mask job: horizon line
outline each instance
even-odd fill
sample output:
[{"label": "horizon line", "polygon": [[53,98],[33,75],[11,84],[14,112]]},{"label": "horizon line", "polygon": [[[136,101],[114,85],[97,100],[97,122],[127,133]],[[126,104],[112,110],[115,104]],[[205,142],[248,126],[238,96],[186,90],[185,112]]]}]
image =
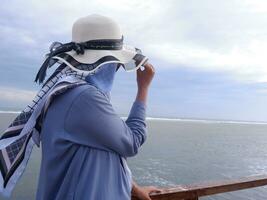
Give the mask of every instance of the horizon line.
[{"label": "horizon line", "polygon": [[[210,123],[219,123],[236,124],[254,124],[263,125],[267,125],[267,122],[263,121],[255,121],[237,120],[229,120],[211,119],[205,119],[187,118],[163,117],[153,117],[149,116],[145,118],[147,119],[146,120],[152,121],[156,120],[161,121],[173,121],[180,122],[193,122]],[[0,110],[0,114],[18,114],[22,111],[6,111]],[[125,116],[121,116],[121,118],[126,119],[128,118]]]}]

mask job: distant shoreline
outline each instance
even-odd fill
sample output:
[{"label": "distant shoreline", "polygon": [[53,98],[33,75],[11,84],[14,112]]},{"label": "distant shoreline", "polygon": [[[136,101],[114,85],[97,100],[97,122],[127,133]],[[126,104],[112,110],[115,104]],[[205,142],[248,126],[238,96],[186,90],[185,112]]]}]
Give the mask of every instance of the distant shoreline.
[{"label": "distant shoreline", "polygon": [[0,109],[0,114],[18,114],[22,111],[1,111]]},{"label": "distant shoreline", "polygon": [[[260,122],[254,121],[248,121],[228,120],[206,119],[202,119],[184,118],[177,118],[159,117],[146,117],[147,120],[154,121],[166,121],[183,122],[188,122],[205,123],[210,123],[227,124],[244,124],[263,125],[267,125],[267,122],[263,122],[259,121]],[[121,118],[125,119],[128,118],[124,116]]]},{"label": "distant shoreline", "polygon": [[223,123],[232,124],[258,124],[267,125],[267,122],[248,121],[244,121],[224,120],[208,119],[198,119],[182,118],[160,118],[148,117],[145,119],[152,120],[169,121],[175,121],[188,122],[192,122],[209,123],[214,123],[225,124]]},{"label": "distant shoreline", "polygon": [[[267,122],[255,121],[247,121],[229,120],[205,119],[184,118],[180,118],[156,117],[146,117],[147,120],[154,121],[158,120],[159,121],[165,121],[186,122],[190,122],[207,123],[211,123],[228,124],[254,124],[263,125],[267,125]],[[0,109],[0,114],[18,114],[22,111],[1,111]],[[128,117],[122,116],[123,119],[125,119]]]}]

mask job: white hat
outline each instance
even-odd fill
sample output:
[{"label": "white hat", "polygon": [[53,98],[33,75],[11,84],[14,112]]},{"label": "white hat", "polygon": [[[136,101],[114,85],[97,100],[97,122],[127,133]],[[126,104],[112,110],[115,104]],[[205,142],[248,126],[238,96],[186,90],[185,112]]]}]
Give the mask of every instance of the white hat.
[{"label": "white hat", "polygon": [[[72,42],[80,44],[92,41],[99,44],[99,49],[90,48],[86,49],[85,47],[83,54],[79,54],[74,49],[66,53],[80,63],[89,64],[94,64],[95,67],[91,70],[87,71],[90,72],[95,71],[99,67],[104,64],[109,63],[118,63],[122,64],[126,71],[129,71],[137,69],[147,61],[147,57],[143,56],[140,50],[132,46],[127,45],[123,43],[123,35],[121,32],[120,26],[111,18],[96,14],[93,14],[79,19],[73,24],[72,31]],[[52,57],[58,59],[67,64],[65,58],[64,61],[61,55]],[[107,48],[100,48],[101,45],[105,46]],[[81,70],[76,68],[76,70]]]},{"label": "white hat", "polygon": [[85,75],[92,73],[101,66],[107,63],[117,63],[122,65],[126,71],[130,71],[138,69],[141,66],[145,64],[148,58],[142,54],[141,50],[132,46],[127,45],[123,43],[123,36],[119,25],[113,20],[107,17],[95,14],[78,19],[73,25],[72,30],[72,42],[64,44],[57,42],[53,43],[50,48],[50,52],[36,75],[35,82],[42,83],[46,75],[46,70],[57,62],[64,63],[79,73],[83,73]]}]

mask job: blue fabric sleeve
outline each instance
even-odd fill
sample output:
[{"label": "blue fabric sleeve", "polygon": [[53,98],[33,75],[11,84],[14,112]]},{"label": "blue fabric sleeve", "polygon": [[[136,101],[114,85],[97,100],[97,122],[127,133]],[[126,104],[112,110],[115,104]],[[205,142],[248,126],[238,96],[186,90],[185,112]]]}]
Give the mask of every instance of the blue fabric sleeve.
[{"label": "blue fabric sleeve", "polygon": [[122,120],[115,112],[109,100],[99,91],[95,87],[90,87],[82,92],[73,102],[65,119],[66,138],[76,143],[93,147],[108,149],[117,153],[125,157],[130,157],[136,155],[140,146],[146,141],[146,129],[145,116],[146,106],[140,101],[136,101],[134,102],[129,115],[126,121]]}]

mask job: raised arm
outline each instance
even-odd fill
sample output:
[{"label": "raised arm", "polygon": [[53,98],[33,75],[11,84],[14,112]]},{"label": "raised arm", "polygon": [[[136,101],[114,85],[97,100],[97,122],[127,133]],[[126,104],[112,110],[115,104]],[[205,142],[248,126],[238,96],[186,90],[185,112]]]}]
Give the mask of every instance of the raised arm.
[{"label": "raised arm", "polygon": [[[146,103],[148,93],[148,89],[155,72],[153,66],[150,64],[148,62],[145,66],[145,71],[137,70],[137,74],[138,92],[136,98],[136,100]],[[133,179],[132,182],[132,196],[136,197],[141,200],[151,200],[150,196],[149,195],[154,192],[161,192],[162,190],[154,186],[146,186],[142,187],[137,184]]]},{"label": "raised arm", "polygon": [[144,102],[146,104],[148,94],[148,90],[151,82],[154,76],[155,72],[155,70],[153,66],[149,63],[148,63],[144,66],[144,70],[142,72],[140,68],[137,71],[137,83],[138,89],[136,99],[137,100]]},{"label": "raised arm", "polygon": [[116,114],[112,106],[106,97],[100,92],[96,88],[90,87],[83,92],[73,103],[66,117],[65,122],[66,138],[75,143],[88,146],[116,152],[121,155],[127,157],[132,156],[136,154],[140,145],[142,145],[146,138],[145,110],[145,106],[140,102],[134,102],[128,119],[129,119],[131,123],[127,124]]},{"label": "raised arm", "polygon": [[146,125],[145,121],[146,107],[145,103],[148,89],[149,82],[146,82],[145,77],[150,72],[152,77],[153,75],[152,67],[143,71],[139,70],[137,72],[138,91],[136,99],[132,107],[129,115],[126,121],[124,121],[117,115],[109,101],[99,90],[92,86],[83,91],[74,101],[71,106],[65,119],[66,138],[76,143],[93,147],[107,149],[116,152],[122,156],[127,157],[133,156],[137,154],[139,148],[144,142],[146,138]]}]

